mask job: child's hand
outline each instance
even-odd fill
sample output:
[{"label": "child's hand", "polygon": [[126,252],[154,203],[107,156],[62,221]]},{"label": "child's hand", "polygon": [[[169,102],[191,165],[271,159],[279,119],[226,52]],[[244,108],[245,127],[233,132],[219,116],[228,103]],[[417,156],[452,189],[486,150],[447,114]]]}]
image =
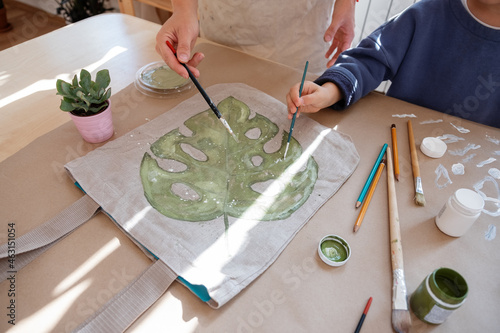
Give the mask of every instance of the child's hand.
[{"label": "child's hand", "polygon": [[291,119],[298,108],[299,108],[297,118],[300,114],[300,112],[313,113],[337,103],[341,98],[341,93],[335,84],[328,82],[320,86],[310,81],[305,81],[304,84],[301,97],[299,95],[300,83],[295,84],[290,90],[287,96],[288,118]]}]

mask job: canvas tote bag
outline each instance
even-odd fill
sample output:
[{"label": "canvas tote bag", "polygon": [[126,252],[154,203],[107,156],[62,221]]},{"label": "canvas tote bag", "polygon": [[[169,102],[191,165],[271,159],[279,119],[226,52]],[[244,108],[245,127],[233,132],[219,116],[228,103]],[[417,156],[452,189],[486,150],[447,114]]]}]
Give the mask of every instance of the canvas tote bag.
[{"label": "canvas tote bag", "polygon": [[[229,135],[199,94],[194,96],[153,120],[65,165],[69,175],[86,195],[44,225],[16,239],[16,268],[20,269],[102,209],[152,260],[153,264],[76,330],[82,332],[106,332],[123,331],[163,294],[176,278],[211,307],[219,308],[236,295],[269,267],[301,228],[327,200],[331,198],[354,171],[359,161],[359,156],[350,138],[346,135],[321,125],[308,117],[300,117],[294,130],[287,157],[283,156],[290,122],[286,119],[286,105],[260,91],[243,84],[218,84],[206,89],[238,137],[238,143]],[[0,247],[2,280],[7,278],[9,253],[7,243]]]}]

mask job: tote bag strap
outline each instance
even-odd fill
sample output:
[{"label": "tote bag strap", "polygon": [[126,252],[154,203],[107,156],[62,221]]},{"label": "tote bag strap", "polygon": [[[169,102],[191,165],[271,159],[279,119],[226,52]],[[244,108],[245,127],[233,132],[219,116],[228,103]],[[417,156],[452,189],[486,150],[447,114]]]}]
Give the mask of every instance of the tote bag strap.
[{"label": "tote bag strap", "polygon": [[8,241],[4,244],[0,245],[0,281],[4,280],[11,274],[16,272],[28,264],[56,243],[94,216],[99,210],[100,206],[89,195],[84,196],[50,220],[38,227],[18,238]]},{"label": "tote bag strap", "polygon": [[100,309],[72,332],[85,333],[101,333],[123,332],[144,312],[160,298],[178,276],[161,260],[157,260],[150,266],[143,273],[117,294]]}]

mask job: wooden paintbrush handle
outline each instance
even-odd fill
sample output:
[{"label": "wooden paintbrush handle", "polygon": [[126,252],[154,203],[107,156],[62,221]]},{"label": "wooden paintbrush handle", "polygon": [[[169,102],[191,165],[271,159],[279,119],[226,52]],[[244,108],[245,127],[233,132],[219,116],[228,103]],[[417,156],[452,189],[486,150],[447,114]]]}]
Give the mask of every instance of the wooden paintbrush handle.
[{"label": "wooden paintbrush handle", "polygon": [[419,177],[420,177],[420,172],[419,168],[417,152],[415,142],[412,125],[411,120],[408,120],[408,131],[409,143],[410,147],[411,159],[413,174],[414,178]]},{"label": "wooden paintbrush handle", "polygon": [[393,166],[392,155],[389,146],[386,153],[387,157],[387,177],[388,193],[389,211],[390,233],[391,259],[392,267],[393,271],[397,269],[403,269],[403,257],[401,241],[400,230],[399,218],[395,185]]}]

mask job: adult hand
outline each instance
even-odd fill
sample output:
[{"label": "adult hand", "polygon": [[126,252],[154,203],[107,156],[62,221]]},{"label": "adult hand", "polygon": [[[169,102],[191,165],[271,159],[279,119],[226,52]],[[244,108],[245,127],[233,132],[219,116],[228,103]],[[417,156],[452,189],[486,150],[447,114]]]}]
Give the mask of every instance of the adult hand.
[{"label": "adult hand", "polygon": [[328,82],[320,86],[310,81],[305,81],[303,87],[302,94],[299,98],[300,83],[295,84],[290,90],[286,97],[288,112],[288,118],[291,119],[294,113],[299,112],[296,117],[299,117],[300,112],[313,113],[337,103],[341,98],[341,94],[335,83]]},{"label": "adult hand", "polygon": [[354,29],[355,27],[355,0],[337,0],[334,6],[334,10],[331,23],[324,36],[325,42],[333,41],[325,56],[328,59],[336,49],[336,52],[328,62],[326,67],[330,67],[334,64],[341,52],[345,51],[350,47],[355,35]]},{"label": "adult hand", "polygon": [[[195,77],[199,77],[199,72],[196,68],[205,56],[201,53],[195,53],[190,60],[191,51],[194,46],[199,33],[199,27],[197,17],[197,6],[192,2],[187,1],[174,7],[174,11],[172,15],[163,25],[157,34],[156,39],[156,50],[170,68],[183,77],[188,79],[188,74],[186,70],[180,63],[185,63],[193,73]],[[177,59],[165,42],[168,41],[176,48],[177,54]]]}]

